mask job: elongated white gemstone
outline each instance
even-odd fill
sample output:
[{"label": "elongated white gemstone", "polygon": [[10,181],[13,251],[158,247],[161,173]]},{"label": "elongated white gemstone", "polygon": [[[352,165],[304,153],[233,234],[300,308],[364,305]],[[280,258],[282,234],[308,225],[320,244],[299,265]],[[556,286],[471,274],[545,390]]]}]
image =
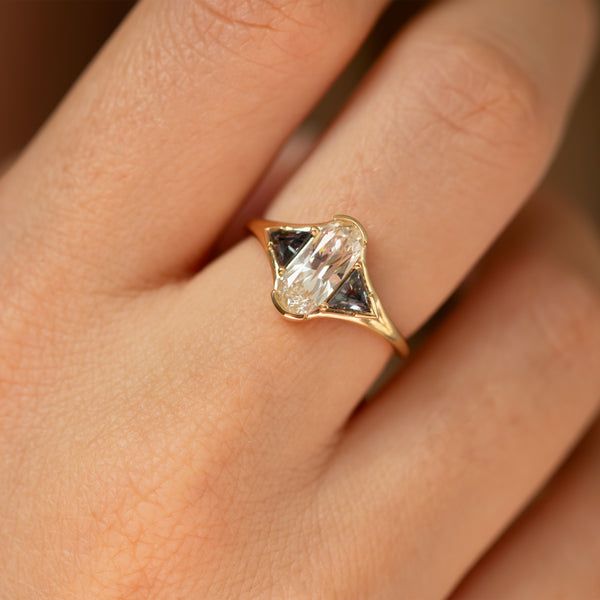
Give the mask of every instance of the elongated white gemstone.
[{"label": "elongated white gemstone", "polygon": [[315,310],[328,299],[350,272],[360,257],[362,249],[362,234],[359,228],[351,222],[341,221],[332,221],[322,227],[317,235],[303,247],[287,266],[282,274],[277,277],[275,284],[275,291],[278,301],[285,310],[292,314],[305,315]]}]

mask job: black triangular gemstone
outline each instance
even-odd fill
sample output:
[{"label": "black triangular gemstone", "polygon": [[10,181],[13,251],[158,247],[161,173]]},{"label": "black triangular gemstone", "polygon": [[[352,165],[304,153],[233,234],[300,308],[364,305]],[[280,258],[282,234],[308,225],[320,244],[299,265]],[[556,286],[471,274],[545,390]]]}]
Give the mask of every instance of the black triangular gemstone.
[{"label": "black triangular gemstone", "polygon": [[369,297],[368,289],[362,273],[358,270],[354,270],[333,296],[327,302],[329,309],[336,311],[366,314],[373,314]]},{"label": "black triangular gemstone", "polygon": [[308,241],[312,236],[310,231],[280,229],[270,232],[270,240],[273,246],[273,251],[278,264],[285,267],[298,252]]}]

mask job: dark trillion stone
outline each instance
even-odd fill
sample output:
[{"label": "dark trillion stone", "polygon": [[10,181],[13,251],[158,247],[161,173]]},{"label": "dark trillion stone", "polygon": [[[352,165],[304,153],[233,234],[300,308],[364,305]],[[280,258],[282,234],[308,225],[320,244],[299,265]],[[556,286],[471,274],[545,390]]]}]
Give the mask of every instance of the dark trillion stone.
[{"label": "dark trillion stone", "polygon": [[373,314],[369,298],[368,290],[362,274],[359,270],[354,270],[333,296],[327,302],[329,309],[344,312],[366,314]]},{"label": "dark trillion stone", "polygon": [[278,264],[284,268],[306,243],[311,239],[312,235],[310,231],[280,229],[270,232],[270,240],[273,246],[273,251]]}]

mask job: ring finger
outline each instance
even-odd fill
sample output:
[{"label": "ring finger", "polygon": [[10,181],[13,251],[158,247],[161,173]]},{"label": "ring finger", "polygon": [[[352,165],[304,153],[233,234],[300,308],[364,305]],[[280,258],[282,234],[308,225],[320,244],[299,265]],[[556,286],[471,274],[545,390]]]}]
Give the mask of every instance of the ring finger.
[{"label": "ring finger", "polygon": [[[293,222],[317,222],[342,212],[359,218],[370,234],[369,258],[371,275],[389,312],[405,333],[411,333],[431,314],[483,252],[533,187],[549,159],[591,50],[592,32],[587,2],[563,3],[469,0],[453,0],[435,6],[393,44],[344,115],[268,211],[272,218]],[[308,422],[304,436],[326,440],[345,419],[385,361],[388,350],[383,342],[345,324],[320,322],[293,326],[281,320],[268,300],[269,266],[254,240],[246,240],[211,265],[174,302],[170,294],[167,303],[172,314],[191,316],[176,320],[175,333],[195,359],[193,365],[231,365],[234,370],[253,374],[244,381],[245,394],[272,410],[279,427],[284,420],[293,427],[299,417]],[[206,315],[211,315],[219,330],[219,339],[206,339],[209,356],[187,331],[197,332]],[[263,427],[272,428],[273,422],[258,410]],[[543,24],[538,17],[542,4],[545,16]],[[517,21],[521,27],[506,26]]]}]

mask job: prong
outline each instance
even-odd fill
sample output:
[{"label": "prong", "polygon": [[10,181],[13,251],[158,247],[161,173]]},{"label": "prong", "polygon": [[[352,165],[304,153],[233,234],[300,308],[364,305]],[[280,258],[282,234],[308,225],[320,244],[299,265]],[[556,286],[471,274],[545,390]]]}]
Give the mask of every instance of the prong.
[{"label": "prong", "polygon": [[351,222],[360,229],[366,244],[367,235],[366,231],[361,223],[355,218],[351,216],[342,214],[337,214],[333,216],[334,220],[340,219],[338,220],[343,220]]},{"label": "prong", "polygon": [[277,270],[279,276],[283,276],[285,272],[285,268],[280,266]]},{"label": "prong", "polygon": [[329,307],[328,306],[327,302],[323,302],[323,303],[319,305],[318,309],[320,312],[324,312],[328,310]]},{"label": "prong", "polygon": [[287,312],[283,306],[279,302],[274,289],[271,293],[271,298],[274,305],[284,318],[293,321],[300,321],[306,318],[306,315],[302,315],[294,314]]},{"label": "prong", "polygon": [[319,233],[319,228],[315,226],[312,226],[310,229],[312,235],[315,236]]},{"label": "prong", "polygon": [[303,315],[298,315],[290,313],[285,312],[281,312],[282,316],[288,320],[293,321],[301,321],[306,319],[308,315],[301,314]]},{"label": "prong", "polygon": [[356,262],[353,268],[358,271],[362,270],[362,264],[360,262]]}]

